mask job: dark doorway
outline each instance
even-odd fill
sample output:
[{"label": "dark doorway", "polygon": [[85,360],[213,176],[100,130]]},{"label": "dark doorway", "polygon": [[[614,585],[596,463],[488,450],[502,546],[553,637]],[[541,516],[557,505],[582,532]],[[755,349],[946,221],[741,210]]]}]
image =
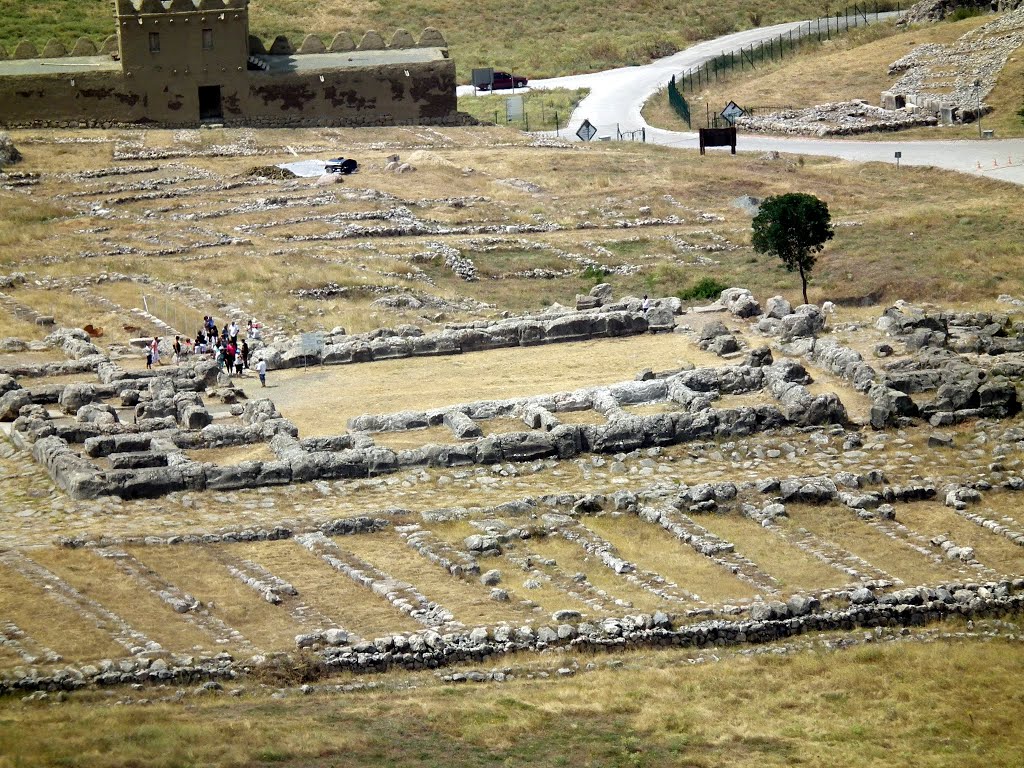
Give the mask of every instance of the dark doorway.
[{"label": "dark doorway", "polygon": [[221,88],[218,84],[213,86],[199,86],[198,92],[200,120],[204,121],[223,120],[223,114],[221,100]]}]

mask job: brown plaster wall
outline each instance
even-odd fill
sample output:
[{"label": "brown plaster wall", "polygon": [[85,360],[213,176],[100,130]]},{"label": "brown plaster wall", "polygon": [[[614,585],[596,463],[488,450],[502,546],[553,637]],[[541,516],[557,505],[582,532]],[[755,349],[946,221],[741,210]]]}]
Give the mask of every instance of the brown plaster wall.
[{"label": "brown plaster wall", "polygon": [[[141,14],[118,17],[121,61],[124,72],[146,84],[165,84],[173,80],[188,80],[200,86],[233,78],[240,80],[245,77],[248,52],[248,23],[246,11],[239,9],[224,9],[216,12]],[[159,35],[159,52],[150,52],[150,34]],[[211,30],[212,47],[207,49],[203,45],[203,29]]]},{"label": "brown plaster wall", "polygon": [[183,72],[159,80],[112,72],[41,75],[0,78],[0,124],[9,127],[76,122],[124,124],[133,123],[182,127],[199,125],[198,86],[220,84],[225,125],[293,126],[304,125],[382,125],[419,122],[442,123],[456,120],[456,89],[454,61],[447,59],[426,63],[272,75],[244,71],[241,76],[199,78]]}]

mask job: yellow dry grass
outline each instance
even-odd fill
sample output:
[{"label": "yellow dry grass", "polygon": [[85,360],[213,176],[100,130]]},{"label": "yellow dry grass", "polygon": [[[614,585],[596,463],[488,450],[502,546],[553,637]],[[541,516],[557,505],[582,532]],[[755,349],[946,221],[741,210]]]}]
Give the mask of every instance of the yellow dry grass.
[{"label": "yellow dry grass", "polygon": [[1024,549],[1000,535],[995,534],[959,516],[952,510],[936,501],[902,505],[897,508],[897,520],[919,533],[929,538],[938,535],[945,535],[959,546],[969,546],[974,548],[977,559],[985,565],[1004,575],[1016,575],[1024,571]]},{"label": "yellow dry grass", "polygon": [[423,629],[421,625],[391,606],[385,599],[360,586],[293,541],[236,545],[238,555],[252,560],[293,585],[299,591],[299,599],[320,613],[332,619],[347,630],[362,637],[371,638],[391,633]]},{"label": "yellow dry grass", "polygon": [[848,583],[851,579],[839,571],[829,567],[809,554],[787,544],[777,536],[767,531],[754,521],[735,513],[725,514],[705,514],[694,518],[703,526],[716,535],[735,544],[737,553],[751,559],[765,572],[776,578],[785,592],[828,589]]},{"label": "yellow dry grass", "polygon": [[570,576],[576,573],[584,573],[589,581],[594,587],[607,593],[610,598],[626,600],[638,611],[649,613],[659,610],[665,610],[675,605],[633,585],[604,565],[595,557],[590,555],[579,545],[568,541],[556,535],[533,539],[527,543],[527,547],[541,557],[554,559],[563,572]]},{"label": "yellow dry grass", "polygon": [[[4,309],[0,309],[0,337],[10,337],[19,338],[27,341],[42,339],[50,329],[19,318]],[[0,355],[0,361],[7,359],[5,355]]]},{"label": "yellow dry grass", "polygon": [[234,465],[246,461],[273,461],[277,458],[271,449],[268,443],[259,443],[219,448],[185,451],[185,455],[193,461],[202,462],[208,462],[220,465]]},{"label": "yellow dry grass", "polygon": [[93,289],[95,293],[109,299],[125,308],[147,309],[150,313],[187,335],[194,338],[195,334],[202,326],[204,312],[165,292],[155,289],[151,286],[128,281],[118,281],[98,285]]},{"label": "yellow dry grass", "polygon": [[[817,649],[805,653],[743,657],[726,652],[721,663],[691,664],[693,651],[626,652],[615,656],[621,668],[603,667],[568,678],[527,679],[525,674],[501,684],[460,687],[442,683],[429,674],[393,674],[381,679],[399,684],[341,695],[326,692],[279,701],[262,692],[242,697],[209,697],[128,707],[100,706],[94,697],[76,697],[59,707],[22,705],[12,698],[3,704],[2,716],[11,727],[0,730],[0,766],[47,766],[70,763],[90,768],[196,763],[234,768],[273,763],[295,765],[442,765],[456,768],[487,763],[548,768],[563,764],[567,754],[583,765],[684,765],[697,767],[779,768],[796,764],[866,768],[893,764],[937,768],[1010,768],[1018,765],[1022,739],[1016,718],[1024,702],[1017,682],[1024,654],[1020,644],[998,639],[988,642],[883,643],[836,652]],[[569,655],[558,662],[584,664],[590,657]]]},{"label": "yellow dry grass", "polygon": [[167,650],[176,652],[220,650],[213,637],[183,620],[165,603],[143,586],[125,575],[110,562],[87,550],[70,550],[49,548],[32,551],[32,557],[87,596],[95,600],[124,619],[130,626],[156,641]]},{"label": "yellow dry grass", "polygon": [[599,412],[591,409],[578,411],[563,411],[555,414],[557,419],[564,424],[587,425],[591,424],[595,425],[607,423],[607,419]]},{"label": "yellow dry grass", "polygon": [[846,408],[848,417],[854,424],[867,424],[870,419],[871,401],[867,394],[859,392],[852,387],[849,383],[837,376],[814,366],[807,366],[813,380],[806,388],[814,395],[832,393],[836,394]]},{"label": "yellow dry grass", "polygon": [[482,585],[476,577],[457,578],[444,569],[421,556],[403,542],[392,531],[379,534],[346,537],[337,541],[340,545],[398,579],[410,583],[429,599],[435,601],[452,612],[456,620],[469,626],[521,622],[530,617],[531,613],[516,602],[500,603],[490,598],[490,588]]},{"label": "yellow dry grass", "polygon": [[429,444],[450,444],[458,442],[449,428],[443,426],[439,426],[391,432],[380,432],[371,434],[373,440],[376,445],[397,450],[416,448]]},{"label": "yellow dry grass", "polygon": [[294,649],[294,637],[302,630],[288,615],[284,607],[271,605],[257,592],[230,575],[221,563],[204,547],[189,547],[186,558],[179,547],[150,546],[133,550],[135,556],[166,579],[199,600],[210,613],[238,631],[254,645],[266,651]]},{"label": "yellow dry grass", "polygon": [[949,566],[933,562],[904,544],[893,540],[856,518],[856,514],[848,509],[830,506],[816,507],[797,505],[787,505],[789,520],[781,519],[780,523],[785,526],[802,527],[842,547],[909,585],[939,584],[959,581],[963,577]]},{"label": "yellow dry grass", "polygon": [[636,372],[646,367],[665,369],[677,367],[692,356],[693,345],[676,334],[662,334],[527,347],[491,350],[464,355],[405,359],[361,364],[268,372],[268,388],[262,391],[258,381],[246,380],[242,387],[250,397],[271,396],[284,416],[295,422],[304,436],[334,434],[344,431],[347,419],[366,413],[387,413],[408,409],[423,410],[470,401],[523,397],[633,379]]},{"label": "yellow dry grass", "polygon": [[[568,609],[580,611],[584,615],[602,615],[570,596],[564,591],[551,585],[548,581],[535,578],[509,559],[506,552],[497,557],[485,558],[480,561],[482,571],[497,569],[503,574],[501,588],[509,591],[511,600],[528,601],[542,609],[536,613],[537,617],[545,619],[557,610]],[[467,523],[461,522],[433,524],[429,527],[439,538],[458,548],[463,548],[463,539],[467,536],[481,532]],[[528,589],[524,586],[526,581],[534,580],[538,585]],[[516,553],[517,557],[523,556],[523,548],[517,548]],[[527,541],[527,548],[532,543]]]},{"label": "yellow dry grass", "polygon": [[585,518],[585,524],[614,545],[622,556],[643,568],[658,573],[704,601],[714,604],[754,597],[758,590],[738,579],[726,569],[718,566],[661,528],[632,518],[607,516]]},{"label": "yellow dry grass", "polygon": [[[32,639],[62,655],[67,662],[92,661],[99,658],[116,658],[127,655],[127,651],[113,641],[107,633],[99,629],[75,611],[61,604],[46,590],[38,587],[6,566],[0,564],[0,614],[5,622],[13,622]],[[23,662],[16,656],[8,660],[15,666]],[[35,559],[37,551],[30,551],[29,556]]]},{"label": "yellow dry grass", "polygon": [[11,296],[18,301],[31,307],[40,313],[54,316],[58,327],[70,327],[83,328],[89,324],[104,331],[104,335],[94,340],[100,346],[112,343],[125,343],[131,339],[140,336],[162,335],[164,333],[148,322],[133,315],[113,313],[98,306],[82,295],[72,292],[61,290],[19,289],[11,291]]}]

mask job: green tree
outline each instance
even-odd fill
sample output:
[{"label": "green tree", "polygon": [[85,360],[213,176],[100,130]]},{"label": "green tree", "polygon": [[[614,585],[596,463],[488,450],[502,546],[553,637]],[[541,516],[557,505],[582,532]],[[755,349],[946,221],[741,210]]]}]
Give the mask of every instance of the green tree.
[{"label": "green tree", "polygon": [[782,260],[788,271],[798,271],[801,279],[804,303],[808,303],[807,292],[808,277],[816,262],[816,255],[834,235],[828,205],[813,195],[802,193],[789,193],[767,198],[762,204],[752,223],[752,245],[757,252],[774,255]]}]

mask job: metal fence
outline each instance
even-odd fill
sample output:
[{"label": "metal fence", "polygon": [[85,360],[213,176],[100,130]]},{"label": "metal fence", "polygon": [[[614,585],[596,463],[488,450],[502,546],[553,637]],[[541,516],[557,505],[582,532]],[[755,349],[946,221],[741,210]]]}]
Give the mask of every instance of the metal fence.
[{"label": "metal fence", "polygon": [[836,12],[835,16],[827,15],[805,23],[785,33],[765,41],[719,55],[681,74],[678,79],[674,78],[669,87],[669,102],[680,113],[673,102],[672,91],[692,92],[726,77],[733,70],[756,69],[765,63],[783,59],[796,53],[802,46],[822,42],[851,29],[871,23],[872,18],[877,21],[882,13],[893,11],[900,14],[900,4],[898,0],[894,6],[882,0],[873,3],[857,4]]},{"label": "metal fence", "polygon": [[679,117],[687,123],[688,128],[692,128],[691,119],[691,114],[688,103],[683,95],[679,90],[676,84],[675,76],[673,75],[670,80],[668,87],[668,94],[669,104]]}]

